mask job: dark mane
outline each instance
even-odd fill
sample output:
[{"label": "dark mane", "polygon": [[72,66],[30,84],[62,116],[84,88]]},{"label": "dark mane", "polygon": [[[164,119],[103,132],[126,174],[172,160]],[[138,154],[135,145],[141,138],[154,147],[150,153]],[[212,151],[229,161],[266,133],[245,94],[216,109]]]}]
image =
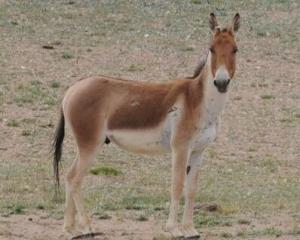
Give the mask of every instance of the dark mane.
[{"label": "dark mane", "polygon": [[196,68],[192,77],[187,77],[191,79],[194,78],[195,78],[200,75],[201,72],[205,65],[208,53],[207,51],[206,53],[201,56],[198,62],[198,64]]}]

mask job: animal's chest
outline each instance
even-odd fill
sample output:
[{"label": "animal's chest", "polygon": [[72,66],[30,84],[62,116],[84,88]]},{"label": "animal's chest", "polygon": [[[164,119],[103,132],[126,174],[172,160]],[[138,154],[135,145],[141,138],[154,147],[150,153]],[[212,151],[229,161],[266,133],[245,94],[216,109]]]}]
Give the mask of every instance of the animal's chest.
[{"label": "animal's chest", "polygon": [[193,139],[193,149],[202,149],[204,148],[215,141],[217,134],[217,122],[209,122],[205,124],[198,130],[198,131]]},{"label": "animal's chest", "polygon": [[218,126],[219,115],[224,107],[226,98],[225,94],[224,96],[214,91],[209,96],[206,101],[203,112],[202,113],[202,117],[199,121],[199,126],[200,126],[198,130],[195,134],[194,136],[192,145],[193,149],[196,149],[203,150],[205,147],[214,142],[217,136]]}]

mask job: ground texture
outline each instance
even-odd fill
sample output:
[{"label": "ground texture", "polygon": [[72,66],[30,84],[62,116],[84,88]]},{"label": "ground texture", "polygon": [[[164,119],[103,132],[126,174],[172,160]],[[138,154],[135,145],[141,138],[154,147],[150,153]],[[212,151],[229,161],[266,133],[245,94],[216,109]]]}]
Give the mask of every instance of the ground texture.
[{"label": "ground texture", "polygon": [[[0,215],[0,239],[59,239],[62,233],[63,201],[63,188],[60,199],[54,199],[53,176],[49,147],[58,115],[60,102],[67,87],[82,77],[104,75],[147,81],[170,79],[191,76],[200,54],[208,48],[210,33],[207,22],[210,12],[215,12],[221,24],[230,22],[235,12],[239,12],[242,18],[241,27],[237,37],[239,48],[237,73],[231,87],[229,100],[222,118],[222,129],[216,143],[206,151],[204,164],[201,173],[197,202],[198,206],[194,219],[203,239],[300,239],[300,233],[300,83],[300,44],[300,2],[295,0],[229,1],[180,0],[172,1],[101,1],[72,1],[68,0],[54,1],[31,0],[27,1],[0,1]],[[93,224],[97,230],[104,233],[103,239],[166,239],[162,227],[168,214],[170,175],[170,156],[152,157],[127,153],[109,144],[101,149],[85,182],[86,205],[94,219]],[[68,135],[65,143],[61,176],[62,180],[76,153],[73,140]]]}]

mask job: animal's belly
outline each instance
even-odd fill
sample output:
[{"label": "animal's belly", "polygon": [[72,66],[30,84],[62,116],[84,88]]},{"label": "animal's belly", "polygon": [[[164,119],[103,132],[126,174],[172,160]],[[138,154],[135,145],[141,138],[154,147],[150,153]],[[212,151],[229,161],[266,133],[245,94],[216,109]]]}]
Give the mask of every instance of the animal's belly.
[{"label": "animal's belly", "polygon": [[212,124],[211,126],[201,129],[195,138],[193,146],[194,149],[202,149],[204,148],[215,141],[217,133],[217,129],[215,124]]},{"label": "animal's belly", "polygon": [[164,130],[159,128],[155,129],[143,130],[136,129],[128,130],[115,130],[107,132],[107,137],[113,142],[120,147],[124,149],[132,152],[152,154],[159,154],[163,153],[168,152],[169,147],[167,142],[168,142],[165,138]]}]

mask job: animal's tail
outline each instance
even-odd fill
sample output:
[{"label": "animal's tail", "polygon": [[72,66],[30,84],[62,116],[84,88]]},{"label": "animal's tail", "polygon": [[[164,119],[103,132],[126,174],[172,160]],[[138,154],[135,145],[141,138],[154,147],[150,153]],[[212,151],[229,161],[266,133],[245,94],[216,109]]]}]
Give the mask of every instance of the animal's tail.
[{"label": "animal's tail", "polygon": [[61,160],[62,152],[62,146],[65,134],[65,120],[64,115],[62,110],[59,122],[56,129],[54,137],[52,146],[53,152],[53,167],[55,180],[56,186],[56,190],[59,190],[60,183],[59,172],[59,164]]}]

